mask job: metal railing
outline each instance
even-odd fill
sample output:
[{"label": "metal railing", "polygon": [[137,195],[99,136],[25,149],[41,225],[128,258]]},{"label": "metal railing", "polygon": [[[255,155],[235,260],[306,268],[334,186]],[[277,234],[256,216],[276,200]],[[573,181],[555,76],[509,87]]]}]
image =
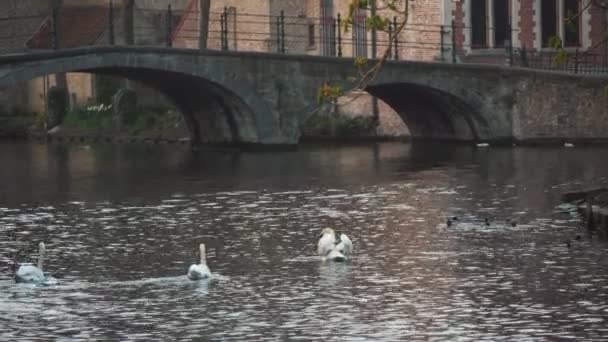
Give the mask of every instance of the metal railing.
[{"label": "metal railing", "polygon": [[[210,13],[206,44],[208,49],[243,51],[250,51],[323,56],[378,58],[386,52],[391,60],[430,61],[456,63],[487,63],[589,74],[608,72],[606,56],[575,51],[559,62],[556,52],[534,52],[513,48],[510,39],[490,44],[474,45],[464,39],[465,34],[472,37],[472,28],[453,24],[449,26],[420,23],[407,24],[395,38],[395,33],[400,24],[396,17],[372,40],[371,31],[366,28],[366,16],[356,16],[347,31],[344,26],[344,19],[340,14],[330,17],[316,18],[302,15],[294,16],[281,11],[273,15],[239,13],[233,8],[225,8],[221,11]],[[136,6],[130,9],[115,5],[111,0],[106,6],[66,6],[53,8],[45,15],[0,17],[0,54],[37,50],[58,49],[95,45],[138,45],[198,49],[200,40],[200,17],[193,1],[185,8],[176,10],[171,7],[153,9]],[[505,36],[515,37],[519,31],[508,27]]]},{"label": "metal railing", "polygon": [[604,74],[608,73],[608,56],[587,51],[581,52],[577,49],[564,54],[557,51],[528,51],[525,49],[518,49],[514,55],[514,66],[566,72],[577,74]]}]

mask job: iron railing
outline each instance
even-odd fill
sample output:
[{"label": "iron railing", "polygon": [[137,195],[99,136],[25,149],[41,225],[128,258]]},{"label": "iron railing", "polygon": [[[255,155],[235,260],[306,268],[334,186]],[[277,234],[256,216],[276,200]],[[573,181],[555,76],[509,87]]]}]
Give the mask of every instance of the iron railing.
[{"label": "iron railing", "polygon": [[518,49],[514,55],[514,65],[516,66],[547,70],[560,71],[578,74],[603,74],[608,73],[608,56],[604,54],[593,53],[589,51],[581,52],[577,49],[573,51],[559,52],[554,50],[534,51],[528,51],[525,49]]},{"label": "iron railing", "polygon": [[[395,38],[395,33],[401,23],[394,17],[384,31],[378,31],[374,40],[371,36],[371,31],[367,29],[365,16],[356,16],[348,30],[344,29],[344,18],[339,15],[321,18],[289,15],[282,11],[273,15],[237,13],[235,9],[224,8],[221,12],[211,12],[208,25],[207,49],[267,52],[275,53],[348,57],[380,58],[386,52],[389,59],[459,63],[487,63],[588,74],[608,72],[606,56],[576,51],[568,53],[567,58],[556,58],[558,52],[548,51],[536,52],[513,48],[510,39],[490,44],[474,45],[461,37],[470,36],[473,28],[455,25],[446,26],[422,23],[408,24]],[[129,45],[162,46],[191,49],[198,49],[200,28],[199,15],[193,3],[182,9],[175,9],[171,7],[151,9],[136,6],[130,11],[111,2],[104,6],[69,6],[57,7],[42,15],[0,17],[0,54],[37,50],[60,49],[94,45]],[[507,27],[507,36],[515,37],[519,31]]]}]

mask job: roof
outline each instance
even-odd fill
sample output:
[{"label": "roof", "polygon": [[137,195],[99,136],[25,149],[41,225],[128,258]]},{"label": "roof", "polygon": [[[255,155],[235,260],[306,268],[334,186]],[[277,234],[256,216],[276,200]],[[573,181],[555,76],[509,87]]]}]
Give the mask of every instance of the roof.
[{"label": "roof", "polygon": [[[108,7],[104,6],[63,6],[58,14],[59,26],[59,48],[66,48],[90,45],[94,45],[98,41],[105,31],[108,25],[109,15]],[[52,16],[50,15],[44,19],[42,23],[26,43],[26,46],[31,49],[51,49],[53,29],[52,24]]]}]

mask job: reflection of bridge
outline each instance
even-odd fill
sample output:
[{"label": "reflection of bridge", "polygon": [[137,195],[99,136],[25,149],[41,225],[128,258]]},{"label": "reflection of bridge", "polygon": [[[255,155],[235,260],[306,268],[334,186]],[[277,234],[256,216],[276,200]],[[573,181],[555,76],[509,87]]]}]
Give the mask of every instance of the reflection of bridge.
[{"label": "reflection of bridge", "polygon": [[[89,47],[47,52],[17,54],[0,57],[0,87],[5,87],[46,74],[76,71],[122,76],[152,86],[169,97],[184,114],[194,142],[235,142],[273,144],[297,142],[300,134],[299,126],[315,108],[318,87],[325,81],[340,83],[346,86],[354,71],[352,59],[243,52],[185,50],[169,48],[131,47]],[[566,75],[523,69],[483,65],[409,62],[388,62],[367,90],[393,107],[406,122],[414,138],[469,140],[516,140],[554,138],[608,138],[608,107],[602,90],[608,79]]]}]

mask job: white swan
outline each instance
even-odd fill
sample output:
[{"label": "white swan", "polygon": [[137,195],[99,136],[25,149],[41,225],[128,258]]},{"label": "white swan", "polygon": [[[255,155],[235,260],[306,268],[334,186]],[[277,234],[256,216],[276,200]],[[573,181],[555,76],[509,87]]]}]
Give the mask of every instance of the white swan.
[{"label": "white swan", "polygon": [[340,242],[336,245],[335,233],[332,228],[326,228],[322,231],[322,235],[318,242],[317,251],[324,261],[329,260],[341,262],[349,259],[352,253],[353,249],[352,241],[344,234],[341,234],[340,238]]},{"label": "white swan", "polygon": [[205,245],[201,243],[199,247],[200,251],[200,263],[191,265],[188,270],[187,277],[192,280],[198,280],[207,278],[211,277],[211,273],[206,263],[205,249]]},{"label": "white swan", "polygon": [[46,248],[44,243],[40,241],[39,246],[39,254],[37,266],[30,264],[24,264],[20,266],[15,275],[15,281],[18,283],[36,284],[37,285],[41,284],[44,285],[53,285],[57,284],[57,280],[54,278],[49,276],[45,276],[43,270],[43,266]]}]

